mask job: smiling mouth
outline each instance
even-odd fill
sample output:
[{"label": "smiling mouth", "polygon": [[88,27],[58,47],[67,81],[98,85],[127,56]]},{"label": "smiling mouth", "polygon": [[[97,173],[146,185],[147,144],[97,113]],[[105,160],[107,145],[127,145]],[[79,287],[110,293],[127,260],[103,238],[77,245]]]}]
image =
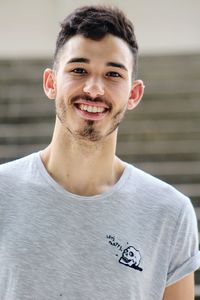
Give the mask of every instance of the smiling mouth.
[{"label": "smiling mouth", "polygon": [[80,99],[81,100],[76,101],[74,104],[75,107],[77,112],[83,119],[97,121],[103,119],[106,114],[110,111],[110,108],[105,104],[101,102],[98,102],[88,101]]},{"label": "smiling mouth", "polygon": [[109,110],[107,109],[109,108],[97,106],[93,105],[89,105],[81,104],[78,103],[74,105],[76,106],[76,107],[82,111],[85,111],[91,113],[104,113]]}]

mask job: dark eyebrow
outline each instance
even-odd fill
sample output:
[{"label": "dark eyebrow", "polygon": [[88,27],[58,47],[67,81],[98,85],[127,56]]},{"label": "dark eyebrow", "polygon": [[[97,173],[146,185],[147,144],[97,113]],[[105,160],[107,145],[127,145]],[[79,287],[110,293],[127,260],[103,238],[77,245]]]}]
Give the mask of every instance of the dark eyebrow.
[{"label": "dark eyebrow", "polygon": [[[74,63],[90,63],[90,60],[86,58],[80,57],[76,57],[71,59],[67,62],[67,64]],[[123,69],[126,71],[127,71],[127,69],[123,64],[114,62],[108,62],[107,61],[106,66],[110,66]]]},{"label": "dark eyebrow", "polygon": [[110,66],[123,69],[126,71],[127,71],[127,69],[123,64],[119,63],[112,62],[108,62],[106,65],[106,66]]},{"label": "dark eyebrow", "polygon": [[89,59],[81,57],[77,57],[70,59],[67,63],[67,64],[72,63],[88,63],[91,61]]}]

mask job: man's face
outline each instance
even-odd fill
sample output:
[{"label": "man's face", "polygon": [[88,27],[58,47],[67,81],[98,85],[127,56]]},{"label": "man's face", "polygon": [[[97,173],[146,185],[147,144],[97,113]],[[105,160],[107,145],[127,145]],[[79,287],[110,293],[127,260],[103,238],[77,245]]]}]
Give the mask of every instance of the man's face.
[{"label": "man's face", "polygon": [[131,79],[133,64],[133,59],[132,54],[127,44],[121,39],[109,34],[99,41],[92,40],[79,35],[74,36],[68,41],[61,51],[57,70],[54,78],[56,115],[64,129],[77,138],[93,141],[102,141],[116,131],[119,124],[122,120],[127,108],[132,86],[132,79]]}]

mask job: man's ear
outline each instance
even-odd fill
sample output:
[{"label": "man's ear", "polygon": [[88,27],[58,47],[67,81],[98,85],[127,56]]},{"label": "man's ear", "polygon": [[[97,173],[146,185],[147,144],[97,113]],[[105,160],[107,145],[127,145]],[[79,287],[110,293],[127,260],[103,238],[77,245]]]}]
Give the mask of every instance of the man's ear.
[{"label": "man's ear", "polygon": [[53,71],[53,70],[48,68],[47,70],[46,68],[43,74],[43,88],[46,95],[49,99],[55,99],[56,97],[56,90],[55,75]]},{"label": "man's ear", "polygon": [[142,80],[135,80],[132,87],[130,94],[129,101],[128,99],[127,109],[131,110],[135,108],[139,103],[142,98],[142,97],[144,93],[144,87],[145,87]]}]

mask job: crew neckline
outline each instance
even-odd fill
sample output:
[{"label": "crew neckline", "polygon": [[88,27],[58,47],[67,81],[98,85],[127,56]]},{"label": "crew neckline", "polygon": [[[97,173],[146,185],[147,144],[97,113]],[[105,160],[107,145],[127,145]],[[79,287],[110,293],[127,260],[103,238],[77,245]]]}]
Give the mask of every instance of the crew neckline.
[{"label": "crew neckline", "polygon": [[88,200],[90,201],[100,199],[104,199],[110,196],[121,189],[128,178],[129,178],[131,170],[131,165],[125,162],[125,168],[121,176],[117,182],[111,187],[103,193],[91,196],[84,196],[72,193],[67,190],[51,177],[44,165],[40,155],[41,151],[35,153],[35,156],[38,169],[41,175],[50,186],[60,194],[65,197],[69,198],[69,197],[74,199],[81,200]]}]

